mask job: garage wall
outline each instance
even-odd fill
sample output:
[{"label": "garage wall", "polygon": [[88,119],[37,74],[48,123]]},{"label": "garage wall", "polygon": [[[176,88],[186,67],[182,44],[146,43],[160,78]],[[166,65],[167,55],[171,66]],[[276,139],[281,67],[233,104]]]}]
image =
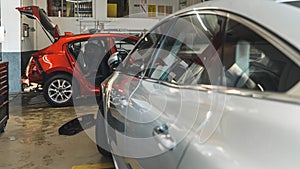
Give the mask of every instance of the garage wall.
[{"label": "garage wall", "polygon": [[9,92],[12,93],[16,93],[21,91],[21,82],[20,84],[21,79],[20,75],[21,69],[21,36],[20,25],[21,21],[19,13],[15,8],[20,6],[20,1],[2,0],[0,1],[1,5],[1,25],[4,26],[5,32],[5,39],[3,43],[2,44],[2,61],[8,61],[9,63]]},{"label": "garage wall", "polygon": [[[24,23],[29,25],[29,31],[28,29],[29,36],[24,38],[22,30],[21,33],[22,37],[21,38],[21,46],[22,52],[31,51],[35,49],[34,45],[35,39],[35,31],[36,23],[34,22],[35,21],[24,16],[21,16],[21,26]],[[22,0],[21,2],[21,6],[30,6],[34,4],[34,1],[32,0]]]},{"label": "garage wall", "polygon": [[[149,29],[157,23],[160,20],[155,18],[150,18],[144,19],[136,18],[128,20],[128,18],[107,18],[107,0],[94,0],[94,11],[95,15],[94,18],[90,18],[62,17],[50,17],[51,20],[59,26],[61,34],[64,34],[64,32],[72,32],[76,34],[80,33],[84,30],[91,28],[99,27],[98,23],[103,23],[105,29],[137,29],[141,30],[145,29]],[[47,37],[39,25],[36,25],[36,45],[35,50],[39,50],[46,47],[51,44]],[[38,6],[44,9],[47,9],[47,5],[46,0],[39,0],[35,2]]]},{"label": "garage wall", "polygon": [[162,17],[166,16],[167,11],[173,12],[178,11],[179,7],[179,0],[149,0],[145,1],[137,0],[130,0],[129,3],[129,17]]},{"label": "garage wall", "polygon": [[[19,52],[21,48],[20,39],[20,16],[18,11],[14,9],[19,6],[20,6],[20,2],[16,1],[6,0],[1,0],[1,7],[2,5],[1,14],[1,23],[5,28],[5,41],[2,45],[3,52]],[[4,7],[5,5],[5,9]]]},{"label": "garage wall", "polygon": [[187,0],[187,6],[189,6],[202,2],[206,0]]},{"label": "garage wall", "polygon": [[105,29],[118,29],[125,30],[123,29],[134,30],[148,30],[152,28],[153,26],[159,22],[159,19],[154,19],[136,18],[113,18],[109,19],[109,22],[105,23]]},{"label": "garage wall", "polygon": [[207,1],[209,0],[179,0],[179,9],[182,9],[189,6],[202,2]]},{"label": "garage wall", "polygon": [[[149,17],[147,13],[143,13],[140,7],[136,7],[136,5],[140,5],[143,1],[139,0],[129,0],[129,17],[123,18],[107,18],[107,0],[93,0],[94,11],[93,13],[95,14],[93,18],[83,18],[51,17],[51,20],[55,23],[59,25],[61,33],[62,34],[65,32],[72,32],[76,34],[80,33],[87,29],[92,28],[99,27],[99,23],[103,23],[105,29],[138,29],[140,30],[145,29],[149,29],[156,24],[160,20],[157,18],[161,18],[165,16],[160,14],[159,15],[158,6],[172,6],[172,11],[174,12],[185,7],[204,1],[205,0],[147,0],[143,5],[148,13],[148,5],[152,5],[156,6],[156,18]],[[24,44],[24,48],[21,50],[25,51],[33,47],[29,45],[34,43],[33,48],[35,50],[39,50],[46,47],[51,44],[51,43],[39,25],[37,25],[34,21],[36,32],[32,32],[33,36],[26,38],[22,44]],[[46,0],[23,0],[24,4],[32,1],[34,5],[35,4],[44,9],[47,9],[47,5]],[[36,37],[33,43],[31,37]],[[29,20],[25,22],[30,22]],[[146,20],[145,17],[148,17]],[[143,18],[145,19],[138,19]]]}]

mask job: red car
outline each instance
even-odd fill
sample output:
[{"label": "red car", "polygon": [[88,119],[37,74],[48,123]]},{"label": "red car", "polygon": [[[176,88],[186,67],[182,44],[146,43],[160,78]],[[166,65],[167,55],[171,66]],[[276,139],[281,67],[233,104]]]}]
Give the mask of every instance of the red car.
[{"label": "red car", "polygon": [[60,36],[58,26],[52,23],[43,9],[36,6],[28,6],[24,7],[16,8],[21,14],[38,21],[49,38],[54,43],[49,46],[33,54],[30,59],[26,71],[26,81],[28,78],[28,83],[37,83],[43,85],[43,93],[47,102],[53,106],[66,106],[72,104],[74,93],[81,95],[94,95],[100,92],[99,84],[110,74],[110,69],[107,64],[107,60],[111,54],[122,51],[126,56],[126,52],[131,50],[139,39],[138,37],[121,34],[103,34],[99,33],[93,34],[81,34],[75,35],[66,32],[64,36]]}]

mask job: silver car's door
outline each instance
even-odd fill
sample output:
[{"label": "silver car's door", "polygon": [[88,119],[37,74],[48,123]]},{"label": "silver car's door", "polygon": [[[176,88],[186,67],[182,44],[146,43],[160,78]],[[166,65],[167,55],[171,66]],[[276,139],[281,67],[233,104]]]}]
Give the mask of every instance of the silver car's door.
[{"label": "silver car's door", "polygon": [[198,138],[202,132],[201,129],[186,149],[185,153],[179,168],[190,169],[196,168],[211,169],[221,168],[226,169],[249,169],[253,168],[270,169],[276,169],[287,168],[294,169],[299,168],[300,164],[299,158],[300,154],[300,125],[299,121],[300,115],[300,82],[300,72],[299,63],[295,58],[299,57],[299,53],[290,46],[270,33],[250,22],[236,16],[230,16],[234,18],[228,20],[225,40],[223,61],[225,69],[226,84],[228,88],[224,87],[221,92],[227,94],[223,115],[217,129],[211,138],[205,143],[201,142]]},{"label": "silver car's door", "polygon": [[[127,160],[127,157],[137,157],[141,154],[137,154],[133,151],[132,152],[124,148],[130,147],[126,142],[133,143],[134,137],[130,136],[133,134],[127,132],[128,125],[127,121],[132,119],[126,114],[129,112],[134,114],[135,112],[137,117],[142,110],[134,108],[135,103],[130,99],[132,95],[140,85],[141,79],[145,72],[147,66],[151,60],[151,58],[157,47],[162,37],[168,30],[173,21],[165,22],[155,28],[142,39],[133,50],[122,64],[118,67],[116,72],[112,76],[108,82],[107,82],[105,102],[105,114],[107,121],[106,129],[108,137],[108,141],[110,145],[110,151],[114,154],[114,158],[116,162],[116,165],[120,168],[127,168],[129,164],[133,169],[133,162]],[[135,147],[133,150],[140,150],[140,147]]]},{"label": "silver car's door", "polygon": [[[300,152],[299,146],[300,138],[300,133],[299,116],[300,108],[299,103],[289,103],[278,100],[277,101],[258,99],[242,96],[233,96],[227,97],[226,107],[221,121],[216,131],[210,139],[203,144],[196,136],[188,147],[179,168],[182,169],[192,169],[196,168],[203,169],[215,169],[219,168],[226,169],[251,169],[255,168],[264,169],[279,169],[284,168],[297,169],[300,164],[299,160]],[[284,99],[285,95],[277,95],[278,98]],[[289,100],[291,101],[297,98]]]},{"label": "silver car's door", "polygon": [[[198,126],[203,126],[209,121],[216,126],[221,116],[218,112],[222,112],[223,105],[225,100],[224,95],[215,93],[203,92],[204,87],[198,87],[200,82],[209,84],[218,82],[222,74],[222,70],[221,61],[219,55],[222,38],[223,18],[213,15],[192,14],[172,19],[169,30],[165,34],[160,37],[160,41],[155,48],[151,50],[152,55],[148,56],[150,48],[144,52],[140,50],[135,51],[124,61],[131,62],[129,67],[124,66],[120,71],[115,73],[108,84],[111,89],[108,104],[107,116],[110,126],[107,127],[109,135],[109,142],[118,166],[123,169],[129,166],[132,168],[176,168],[179,162],[184,149],[189,141],[190,135],[190,131],[197,130]],[[211,125],[207,130],[206,135],[202,138],[207,138],[212,132],[215,126]],[[144,40],[149,42],[154,39],[149,34]],[[149,57],[142,57],[136,53],[143,53]],[[206,28],[202,27],[205,20]],[[144,58],[139,63],[138,58]],[[131,70],[139,68],[132,73]],[[210,32],[205,31],[208,27]],[[144,60],[150,59],[150,62]],[[139,70],[144,67],[144,70]],[[144,64],[146,61],[148,65]]]}]

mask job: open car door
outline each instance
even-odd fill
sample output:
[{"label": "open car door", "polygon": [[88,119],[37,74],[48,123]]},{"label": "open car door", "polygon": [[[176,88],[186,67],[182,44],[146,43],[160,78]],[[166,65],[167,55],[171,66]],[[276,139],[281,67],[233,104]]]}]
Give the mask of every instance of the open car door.
[{"label": "open car door", "polygon": [[52,43],[57,40],[60,36],[60,31],[59,33],[58,25],[54,24],[49,18],[44,10],[39,8],[38,6],[28,6],[24,7],[20,7],[16,8],[21,14],[26,16],[32,19],[36,19],[40,24],[45,33]]}]

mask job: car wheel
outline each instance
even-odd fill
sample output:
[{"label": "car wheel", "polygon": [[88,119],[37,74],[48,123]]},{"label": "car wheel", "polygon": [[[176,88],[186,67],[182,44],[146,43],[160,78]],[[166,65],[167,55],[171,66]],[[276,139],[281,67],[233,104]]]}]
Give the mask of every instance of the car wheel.
[{"label": "car wheel", "polygon": [[62,74],[63,75],[56,75],[47,80],[44,85],[43,90],[44,97],[47,102],[51,105],[57,107],[67,106],[72,105],[72,99],[73,95],[72,86],[72,80],[71,76]]},{"label": "car wheel", "polygon": [[23,83],[21,86],[21,90],[24,91],[25,91],[26,88],[29,87],[27,84]]}]

